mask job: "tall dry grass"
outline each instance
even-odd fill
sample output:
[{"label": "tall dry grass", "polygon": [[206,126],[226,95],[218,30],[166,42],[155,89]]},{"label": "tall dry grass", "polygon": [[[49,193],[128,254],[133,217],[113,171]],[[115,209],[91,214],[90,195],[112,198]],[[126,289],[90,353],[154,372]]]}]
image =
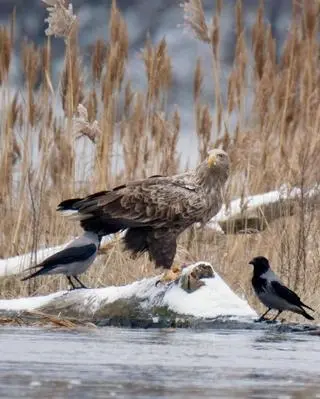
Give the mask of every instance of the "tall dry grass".
[{"label": "tall dry grass", "polygon": [[[177,149],[178,140],[181,135],[179,109],[172,110],[167,107],[167,98],[172,84],[172,68],[165,38],[154,44],[148,38],[141,53],[142,66],[145,71],[147,86],[145,91],[136,91],[126,75],[130,33],[115,1],[112,2],[108,43],[98,39],[91,49],[91,74],[85,76],[78,39],[78,20],[71,7],[64,0],[46,0],[49,14],[46,44],[40,49],[32,43],[23,43],[21,50],[21,64],[24,75],[24,87],[15,93],[10,88],[9,74],[14,43],[14,21],[0,29],[1,132],[0,137],[0,256],[4,258],[64,242],[81,231],[79,227],[60,218],[55,211],[56,205],[63,199],[103,189],[125,181],[154,174],[171,174],[183,169]],[[193,91],[195,123],[199,151],[198,158],[202,159],[210,145],[221,146],[231,155],[232,170],[225,201],[241,196],[244,208],[247,195],[278,189],[282,184],[306,190],[320,182],[320,125],[319,15],[319,2],[311,0],[293,3],[292,22],[279,58],[277,46],[270,27],[265,21],[262,1],[251,34],[251,42],[246,41],[240,0],[235,5],[236,44],[226,100],[221,87],[222,67],[220,55],[220,32],[222,1],[218,1],[215,13],[210,21],[206,19],[200,0],[184,1],[184,22],[195,38],[205,43],[212,59],[212,105],[204,102],[201,93],[203,78],[201,59],[192,61],[195,69]],[[319,294],[320,230],[319,209],[303,195],[296,204],[295,215],[284,217],[269,225],[263,232],[253,235],[232,235],[220,236],[206,230],[201,232],[193,230],[181,239],[177,255],[178,261],[190,261],[201,258],[212,262],[237,292],[253,299],[249,282],[250,270],[247,265],[248,259],[260,253],[268,256],[285,281],[298,291],[305,290],[303,297],[317,307]],[[121,249],[121,243],[116,243],[92,268],[85,279],[93,286],[127,282],[155,272],[145,257],[136,260],[131,259]],[[19,283],[17,277],[0,280],[0,296],[12,296],[29,293],[45,292],[66,286],[63,278],[45,278],[26,284]],[[54,87],[51,80],[51,40],[65,40],[64,66],[58,87]],[[233,132],[229,126],[231,118],[238,120]]]}]

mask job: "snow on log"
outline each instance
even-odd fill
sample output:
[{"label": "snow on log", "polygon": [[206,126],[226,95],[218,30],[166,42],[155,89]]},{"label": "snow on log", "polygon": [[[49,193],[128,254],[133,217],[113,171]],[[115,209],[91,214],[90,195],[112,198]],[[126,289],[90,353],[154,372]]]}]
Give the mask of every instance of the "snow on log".
[{"label": "snow on log", "polygon": [[[186,321],[197,319],[234,318],[250,321],[257,316],[255,312],[246,301],[238,297],[213,269],[209,263],[203,262],[198,262],[183,269],[181,276],[174,282],[168,285],[155,285],[159,277],[146,278],[124,286],[113,286],[95,289],[83,289],[59,292],[45,296],[23,298],[7,300],[0,300],[0,312],[20,312],[34,310],[59,317],[90,321],[99,325],[116,325],[139,326],[165,325],[173,320],[182,319]],[[190,284],[190,276],[196,280]]]}]

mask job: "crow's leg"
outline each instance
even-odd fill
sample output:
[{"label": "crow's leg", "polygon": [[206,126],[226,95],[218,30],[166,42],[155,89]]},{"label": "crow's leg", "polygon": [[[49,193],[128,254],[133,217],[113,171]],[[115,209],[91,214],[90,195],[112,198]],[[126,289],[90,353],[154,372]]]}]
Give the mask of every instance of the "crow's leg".
[{"label": "crow's leg", "polygon": [[73,290],[77,288],[74,284],[70,276],[66,276],[66,278],[67,278],[69,282],[72,287],[71,290]]},{"label": "crow's leg", "polygon": [[268,312],[272,309],[270,308],[268,308],[266,312],[262,315],[261,314],[260,318],[256,321],[259,322],[263,321]]},{"label": "crow's leg", "polygon": [[273,321],[275,321],[278,317],[283,311],[281,310],[279,310],[277,314],[272,320]]},{"label": "crow's leg", "polygon": [[77,288],[89,288],[85,286],[80,280],[77,276],[73,276],[73,277],[80,285],[81,286]]}]

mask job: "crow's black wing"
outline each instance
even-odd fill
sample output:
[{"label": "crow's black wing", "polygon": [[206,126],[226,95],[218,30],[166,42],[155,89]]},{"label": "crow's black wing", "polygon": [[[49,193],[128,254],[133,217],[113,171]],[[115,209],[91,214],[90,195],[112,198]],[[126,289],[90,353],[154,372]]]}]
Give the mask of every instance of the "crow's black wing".
[{"label": "crow's black wing", "polygon": [[28,280],[30,278],[35,277],[39,275],[44,274],[59,265],[66,265],[77,262],[81,262],[85,261],[89,258],[95,253],[97,249],[95,244],[90,244],[77,247],[69,247],[47,258],[39,264],[26,270],[33,270],[31,269],[41,268],[41,269],[22,279],[22,281]]},{"label": "crow's black wing", "polygon": [[299,296],[294,292],[288,288],[277,281],[272,281],[271,284],[272,288],[277,296],[278,296],[285,300],[291,304],[301,307],[303,304],[301,301]]},{"label": "crow's black wing", "polygon": [[56,265],[69,264],[69,263],[78,262],[84,261],[91,257],[96,251],[96,244],[88,244],[83,246],[75,247],[69,247],[49,257],[38,265],[46,268],[50,268]]}]

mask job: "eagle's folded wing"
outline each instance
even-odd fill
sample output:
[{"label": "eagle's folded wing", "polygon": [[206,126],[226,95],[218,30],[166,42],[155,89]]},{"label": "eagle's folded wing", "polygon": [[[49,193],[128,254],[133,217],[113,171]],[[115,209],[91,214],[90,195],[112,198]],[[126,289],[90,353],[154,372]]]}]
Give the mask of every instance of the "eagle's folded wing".
[{"label": "eagle's folded wing", "polygon": [[191,185],[189,181],[184,185],[182,180],[176,182],[168,178],[153,178],[119,187],[111,191],[104,192],[97,196],[83,199],[77,206],[80,217],[86,217],[99,216],[105,219],[114,219],[119,220],[134,227],[137,227],[145,225],[161,227],[162,223],[175,222],[180,222],[184,219],[194,218],[201,210],[205,205],[203,197],[199,194],[196,185]]}]

